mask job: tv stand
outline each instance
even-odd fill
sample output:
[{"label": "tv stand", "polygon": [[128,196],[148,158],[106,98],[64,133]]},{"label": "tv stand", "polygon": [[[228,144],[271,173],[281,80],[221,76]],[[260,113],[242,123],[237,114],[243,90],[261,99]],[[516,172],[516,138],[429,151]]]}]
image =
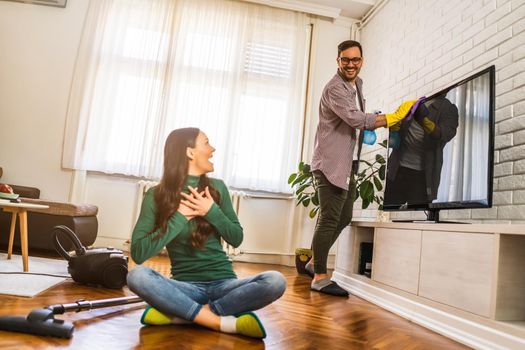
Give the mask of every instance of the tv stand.
[{"label": "tv stand", "polygon": [[471,224],[467,222],[443,221],[439,221],[427,220],[405,219],[392,219],[392,222],[397,223],[413,223],[432,224],[438,224],[436,223],[443,224]]},{"label": "tv stand", "polygon": [[408,219],[393,219],[392,222],[407,223],[427,223],[429,224],[434,223],[455,224],[469,224],[466,222],[444,221],[439,220],[439,213],[440,209],[430,209],[425,211],[427,218],[426,220]]},{"label": "tv stand", "polygon": [[[376,222],[352,222],[349,230],[343,231],[339,237],[333,279],[353,294],[441,334],[474,348],[485,349],[525,349],[525,275],[522,270],[525,265],[525,225],[495,224],[480,224],[462,225],[434,223],[430,225],[426,223]],[[363,241],[373,243],[371,279],[359,274],[359,249]]]},{"label": "tv stand", "polygon": [[439,222],[439,209],[429,209],[426,214],[427,216],[427,221]]}]

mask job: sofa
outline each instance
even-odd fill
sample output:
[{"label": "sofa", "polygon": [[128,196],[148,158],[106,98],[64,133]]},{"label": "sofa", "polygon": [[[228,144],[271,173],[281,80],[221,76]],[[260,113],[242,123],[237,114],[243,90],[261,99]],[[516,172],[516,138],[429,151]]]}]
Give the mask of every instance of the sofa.
[{"label": "sofa", "polygon": [[[40,190],[37,188],[24,186],[10,185],[13,189],[15,193],[19,194],[21,202],[48,205],[49,209],[32,209],[27,213],[28,229],[28,246],[30,255],[36,252],[46,255],[58,255],[55,250],[52,238],[52,228],[58,225],[65,225],[75,232],[84,246],[90,246],[95,242],[98,230],[98,223],[97,219],[98,207],[88,204],[77,204],[44,200],[40,199]],[[11,213],[0,210],[0,250],[7,250],[9,238],[9,230],[11,223]],[[19,220],[17,224],[14,243],[14,252],[20,252]],[[66,251],[74,250],[73,244],[67,239],[61,238],[60,242]]]}]

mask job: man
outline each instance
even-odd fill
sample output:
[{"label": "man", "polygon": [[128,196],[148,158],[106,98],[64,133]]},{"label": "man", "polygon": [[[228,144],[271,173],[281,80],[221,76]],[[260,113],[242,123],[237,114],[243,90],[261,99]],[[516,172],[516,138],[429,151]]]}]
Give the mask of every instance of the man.
[{"label": "man", "polygon": [[399,127],[400,143],[399,147],[395,147],[388,160],[387,186],[385,190],[384,205],[424,204],[432,202],[437,197],[443,162],[443,150],[445,146],[456,134],[459,122],[458,108],[447,99],[446,92],[427,101],[419,106],[414,113],[414,118],[403,120]]},{"label": "man", "polygon": [[364,113],[365,107],[362,95],[362,81],[358,76],[363,63],[362,47],[357,41],[347,40],[338,45],[338,71],[325,87],[320,101],[319,118],[315,139],[314,152],[311,167],[313,171],[320,202],[319,214],[312,243],[313,258],[306,266],[307,273],[313,277],[310,289],[328,294],[347,297],[347,292],[328,278],[326,265],[329,250],[341,232],[351,221],[355,189],[351,176],[354,148],[358,144],[358,158],[362,140],[358,143],[356,130],[371,130],[381,127],[389,127],[400,122],[408,113],[415,101],[404,102],[395,113],[383,115]]}]

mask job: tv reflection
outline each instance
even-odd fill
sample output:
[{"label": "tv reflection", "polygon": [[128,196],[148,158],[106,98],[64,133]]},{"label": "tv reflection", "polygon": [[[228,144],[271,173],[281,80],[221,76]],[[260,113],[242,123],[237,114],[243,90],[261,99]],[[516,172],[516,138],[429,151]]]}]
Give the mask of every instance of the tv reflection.
[{"label": "tv reflection", "polygon": [[389,146],[393,149],[388,159],[387,181],[385,192],[384,203],[390,205],[399,205],[401,209],[405,204],[421,204],[430,203],[437,198],[443,164],[443,151],[447,143],[455,137],[458,127],[459,114],[457,106],[448,99],[446,91],[419,105],[411,118],[407,118],[390,129],[390,139]]}]

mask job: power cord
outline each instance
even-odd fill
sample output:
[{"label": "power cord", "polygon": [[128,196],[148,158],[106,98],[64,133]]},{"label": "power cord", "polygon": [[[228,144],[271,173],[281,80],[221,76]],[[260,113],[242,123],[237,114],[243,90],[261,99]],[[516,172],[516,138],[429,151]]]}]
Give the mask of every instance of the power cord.
[{"label": "power cord", "polygon": [[69,275],[61,275],[53,274],[41,273],[23,272],[4,272],[0,271],[0,274],[13,274],[32,275],[36,275],[53,277],[70,278],[72,277]]}]

